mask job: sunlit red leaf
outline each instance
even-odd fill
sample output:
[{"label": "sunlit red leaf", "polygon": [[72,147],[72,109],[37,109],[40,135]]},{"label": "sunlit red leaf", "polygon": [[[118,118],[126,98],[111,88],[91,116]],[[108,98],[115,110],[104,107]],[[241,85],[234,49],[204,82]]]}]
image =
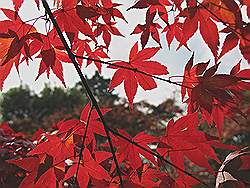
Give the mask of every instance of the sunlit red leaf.
[{"label": "sunlit red leaf", "polygon": [[[143,150],[121,138],[116,137],[116,140],[114,141],[114,145],[117,149],[117,158],[120,163],[124,161],[128,162],[133,169],[135,170],[139,168],[142,164],[142,160],[139,154],[143,155],[146,159],[150,160],[152,163],[156,164],[155,158],[150,154],[149,154]],[[126,132],[122,130],[119,131],[119,132],[131,140],[146,148],[150,149],[148,146],[148,144],[159,141],[158,140],[158,139],[153,136],[145,134],[144,132],[140,133],[134,137],[133,138]]]},{"label": "sunlit red leaf", "polygon": [[[84,149],[83,153],[83,157],[79,167],[79,171],[78,173],[77,180],[80,186],[80,187],[84,188],[87,187],[88,183],[91,178],[94,178],[100,180],[110,180],[110,177],[107,171],[97,162],[93,159],[89,150],[88,149]],[[77,171],[78,159],[77,157],[75,160],[75,162],[69,169],[66,173],[64,180],[66,180],[75,175]]]},{"label": "sunlit red leaf", "polygon": [[18,12],[19,9],[22,5],[24,1],[25,0],[12,0],[12,1],[14,5],[15,10]]},{"label": "sunlit red leaf", "polygon": [[[108,66],[111,68],[117,69],[114,75],[110,84],[109,89],[111,90],[118,86],[119,85],[124,81],[124,86],[126,94],[127,97],[131,107],[136,93],[137,92],[138,84],[145,90],[150,90],[156,88],[156,84],[153,78],[147,75],[145,74],[159,75],[169,74],[168,73],[167,68],[163,65],[156,61],[148,61],[148,58],[149,59],[155,55],[159,50],[159,48],[146,48],[140,51],[138,51],[138,43],[136,43],[131,49],[129,57],[129,62],[118,62],[114,63],[114,65],[126,67],[131,70],[127,70],[123,68],[119,68],[115,66]],[[141,71],[147,73],[143,74],[137,71]]]},{"label": "sunlit red leaf", "polygon": [[[0,22],[0,49],[1,47],[0,56],[0,63],[2,72],[0,78],[0,86],[2,90],[4,80],[6,79],[9,74],[14,63],[18,71],[19,66],[24,60],[28,61],[37,51],[32,50],[31,51],[29,47],[31,40],[40,40],[40,35],[33,26],[28,24],[24,23],[18,15],[14,11],[7,9],[1,9],[3,12],[10,20],[5,20]],[[22,55],[22,60],[21,58]]]},{"label": "sunlit red leaf", "polygon": [[[46,136],[48,140],[38,145],[34,150],[30,151],[28,155],[44,154],[45,153],[51,156],[53,156],[53,163],[55,164],[59,162],[63,162],[66,158],[70,157],[74,151],[73,138],[72,136],[64,138],[60,138],[56,136],[48,135]],[[53,145],[55,147],[50,147]]]},{"label": "sunlit red leaf", "polygon": [[[161,142],[165,144],[164,146],[160,144],[157,150],[161,155],[170,157],[171,161],[179,167],[184,169],[184,156],[198,165],[207,169],[211,173],[213,173],[213,170],[209,164],[207,160],[209,158],[214,160],[220,162],[216,155],[214,150],[213,150],[212,146],[218,146],[213,142],[219,140],[215,137],[211,137],[203,132],[198,130],[199,120],[198,113],[194,113],[189,115],[181,117],[176,121],[171,120],[168,124],[166,130],[165,136],[161,136]],[[180,174],[184,175],[183,172],[177,170]],[[222,144],[220,147],[222,148],[227,146]]]}]

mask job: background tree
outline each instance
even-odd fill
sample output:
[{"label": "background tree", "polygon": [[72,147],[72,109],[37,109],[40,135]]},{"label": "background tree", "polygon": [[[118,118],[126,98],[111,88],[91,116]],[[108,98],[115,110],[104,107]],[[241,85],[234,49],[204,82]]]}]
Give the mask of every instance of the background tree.
[{"label": "background tree", "polygon": [[[45,85],[44,89],[38,94],[31,91],[28,86],[21,86],[18,88],[13,88],[3,94],[2,102],[0,104],[2,116],[2,120],[11,122],[13,128],[17,131],[33,132],[39,128],[43,128],[47,129],[62,119],[68,119],[74,117],[79,117],[79,113],[82,109],[82,106],[86,104],[87,99],[86,96],[82,95],[84,89],[80,83],[76,83],[74,87],[66,89],[59,87],[51,88],[49,85]],[[96,72],[89,80],[90,86],[94,88],[93,91],[104,108],[105,107],[109,107],[113,109],[105,117],[108,122],[111,122],[112,127],[120,128],[129,132],[130,134],[135,135],[142,131],[147,131],[150,133],[158,135],[163,132],[164,127],[163,118],[165,123],[166,122],[183,111],[177,105],[176,107],[174,99],[169,99],[157,106],[149,104],[145,101],[140,102],[135,104],[133,111],[130,110],[128,104],[125,99],[120,98],[112,92],[107,92],[108,85],[111,81],[109,79],[105,79]]]},{"label": "background tree", "polygon": [[32,149],[34,148],[34,144],[33,144],[31,139],[27,139],[29,138],[23,133],[19,132],[18,133],[14,131],[9,127],[7,123],[1,123],[0,126],[0,186],[8,188],[17,187],[21,182],[25,176],[26,172],[22,169],[8,163],[7,161],[19,157],[25,157],[28,152]]}]

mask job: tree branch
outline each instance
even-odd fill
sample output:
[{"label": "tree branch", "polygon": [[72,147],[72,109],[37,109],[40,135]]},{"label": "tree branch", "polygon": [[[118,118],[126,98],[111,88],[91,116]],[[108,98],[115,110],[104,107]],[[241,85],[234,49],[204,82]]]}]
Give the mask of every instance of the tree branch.
[{"label": "tree branch", "polygon": [[[92,104],[95,108],[104,126],[104,127],[110,147],[116,166],[117,171],[120,179],[121,187],[124,188],[121,171],[120,170],[118,162],[116,157],[115,152],[110,135],[110,132],[136,146],[150,154],[165,162],[165,163],[170,165],[189,176],[196,180],[207,187],[210,187],[207,184],[198,178],[197,178],[190,173],[184,170],[167,160],[162,156],[157,153],[150,150],[133,141],[114,130],[109,127],[108,126],[105,121],[99,106],[87,82],[81,71],[81,70],[75,58],[76,58],[74,54],[71,51],[60,28],[55,19],[46,1],[47,0],[42,0],[43,5],[51,20],[63,44],[67,52],[70,59],[74,65],[77,72],[81,80],[92,103]],[[157,79],[171,83],[176,84],[175,82],[152,75],[153,78]],[[104,64],[109,64],[113,66],[115,66],[113,64],[99,60],[97,61],[100,62],[104,62]],[[151,76],[150,74],[142,72],[143,71],[137,71],[139,72],[146,75]],[[127,67],[120,67],[123,68],[129,68]]]},{"label": "tree branch", "polygon": [[80,162],[82,158],[82,154],[85,147],[85,143],[87,135],[88,128],[90,121],[91,114],[93,110],[94,107],[91,103],[91,108],[89,112],[88,111],[88,116],[86,124],[85,132],[83,137],[83,141],[82,142],[79,154],[79,159],[77,165],[76,175],[75,180],[77,180],[79,170]]},{"label": "tree branch", "polygon": [[108,141],[110,148],[116,167],[119,178],[120,179],[121,187],[124,188],[122,176],[122,174],[120,170],[118,161],[115,154],[115,149],[113,145],[112,140],[110,136],[109,129],[104,118],[99,106],[89,86],[86,79],[82,73],[80,68],[68,44],[67,43],[65,38],[59,26],[52,13],[46,0],[42,0],[43,5],[51,20],[63,44],[67,53],[75,68],[81,80],[83,85],[85,88],[88,95],[100,118],[100,119],[104,126],[105,132],[107,136]]},{"label": "tree branch", "polygon": [[180,171],[191,177],[196,180],[202,184],[207,187],[211,187],[210,186],[201,180],[190,173],[184,170],[167,160],[162,156],[158,154],[158,153],[148,149],[142,146],[136,142],[132,140],[131,140],[125,136],[114,130],[110,128],[109,127],[109,131],[115,135],[121,138],[134,145],[150,154],[156,157],[160,160],[164,161],[167,164],[174,167],[175,168]]},{"label": "tree branch", "polygon": [[133,68],[120,65],[113,64],[107,61],[100,60],[87,57],[75,55],[73,55],[77,58],[82,59],[89,60],[101,63],[102,64],[110,65],[111,66],[124,69],[129,70],[143,74],[147,76],[149,76],[158,80],[159,80],[172,84],[177,85],[182,87],[182,86],[189,89],[193,89],[192,87],[186,86],[182,84],[180,84],[176,82],[171,81],[170,79],[166,79],[158,76],[153,75],[137,69]]}]

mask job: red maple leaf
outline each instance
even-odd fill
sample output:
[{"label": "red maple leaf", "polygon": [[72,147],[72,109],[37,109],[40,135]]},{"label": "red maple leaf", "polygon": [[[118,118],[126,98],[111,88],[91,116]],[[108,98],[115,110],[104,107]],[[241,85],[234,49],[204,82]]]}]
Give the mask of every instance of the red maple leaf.
[{"label": "red maple leaf", "polygon": [[215,1],[211,0],[206,0],[204,1],[203,1],[200,7],[205,8],[211,13],[211,18],[212,16],[214,20],[225,23],[223,24],[225,25],[229,25],[233,28],[237,28],[242,27],[243,22],[242,21],[242,16],[240,8],[238,3],[237,3],[233,0],[232,1],[224,0]]},{"label": "red maple leaf", "polygon": [[[87,55],[89,59],[87,61],[87,66],[91,64],[92,63],[94,63],[100,73],[101,73],[102,63],[97,61],[106,58],[109,58],[107,54],[103,51],[105,49],[103,48],[105,47],[101,46],[93,50],[87,48],[86,51]],[[96,61],[94,60],[98,60]]]},{"label": "red maple leaf", "polygon": [[119,68],[115,66],[109,66],[109,68],[117,69],[114,75],[110,84],[109,89],[111,90],[118,86],[119,85],[124,81],[124,86],[126,94],[127,97],[131,107],[136,93],[137,92],[138,84],[145,90],[150,90],[156,88],[156,83],[152,77],[141,73],[137,71],[139,71],[146,72],[144,73],[155,75],[163,75],[168,74],[167,68],[163,65],[156,61],[152,61],[148,60],[152,57],[158,52],[160,48],[146,48],[140,51],[138,51],[138,43],[135,43],[135,44],[131,49],[129,57],[129,62],[119,61],[121,62],[115,62],[114,65],[126,67],[132,70],[127,70],[123,68]]},{"label": "red maple leaf", "polygon": [[[58,24],[62,31],[66,33],[71,43],[78,40],[78,36],[79,32],[86,36],[91,38],[94,42],[96,42],[92,29],[92,28],[85,18],[86,17],[82,17],[82,15],[78,13],[81,12],[86,12],[86,10],[81,11],[79,5],[76,6],[77,2],[76,0],[73,1],[71,0],[64,1],[66,0],[62,1],[63,7],[53,12],[53,14],[55,17]],[[90,7],[86,9],[90,9]]]},{"label": "red maple leaf", "polygon": [[[184,9],[180,14],[179,16],[181,17],[185,17],[185,20],[183,24],[183,36],[178,48],[183,45],[185,45],[188,40],[192,37],[197,30],[199,24],[199,28],[201,36],[212,52],[216,60],[217,58],[218,49],[219,43],[219,37],[217,25],[212,20],[213,16],[205,9],[200,5],[198,7],[196,1],[190,1],[188,4],[188,8]],[[207,6],[203,2],[203,6]]]},{"label": "red maple leaf", "polygon": [[26,158],[21,159],[9,160],[8,162],[17,166],[25,170],[28,174],[22,181],[19,186],[21,188],[30,188],[34,187],[35,182],[35,178],[36,178],[38,171],[37,173],[40,163],[40,162],[39,158],[35,157],[28,157]]},{"label": "red maple leaf", "polygon": [[[164,28],[162,32],[166,32],[166,37],[168,45],[169,49],[174,37],[178,42],[182,42],[181,41],[183,37],[183,23],[178,22],[180,21],[176,21],[173,24],[169,25],[168,25]],[[188,49],[189,49],[187,45],[188,44],[182,44]]]},{"label": "red maple leaf", "polygon": [[55,30],[51,30],[47,35],[41,35],[42,41],[38,41],[31,43],[31,48],[34,49],[40,50],[40,54],[36,57],[42,59],[40,63],[39,71],[37,76],[36,79],[38,79],[40,75],[44,73],[45,72],[47,73],[47,77],[49,78],[50,72],[51,69],[55,75],[59,78],[65,87],[66,87],[64,79],[63,72],[62,62],[69,63],[70,61],[67,54],[66,54],[63,46]]},{"label": "red maple leaf", "polygon": [[[104,180],[108,181],[111,179],[109,173],[96,161],[95,161],[91,155],[90,151],[88,149],[84,149],[82,159],[80,163],[79,170],[77,178],[77,180],[81,188],[87,188],[89,182],[91,178],[93,178],[99,180]],[[72,177],[76,174],[77,170],[78,162],[79,158],[77,157],[78,158],[74,159],[73,164],[67,171],[65,175],[64,180],[66,180]]]},{"label": "red maple leaf", "polygon": [[[62,121],[57,124],[57,128],[59,129],[57,133],[58,136],[62,136],[74,135],[83,136],[86,130],[87,130],[85,145],[86,146],[90,144],[93,144],[94,148],[96,146],[95,135],[96,134],[103,136],[107,136],[106,135],[103,124],[99,121],[99,116],[96,110],[92,110],[91,115],[89,113],[91,108],[90,104],[87,104],[83,109],[80,116],[80,121],[76,119],[69,120],[65,121]],[[101,110],[103,115],[109,111],[111,110],[107,108],[102,108]],[[89,114],[90,118],[88,124],[88,129],[86,129],[87,123],[87,121],[89,117]]]},{"label": "red maple leaf", "polygon": [[83,60],[86,59],[87,59],[87,65],[85,66],[88,66],[93,63],[94,63],[100,73],[101,73],[102,67],[102,63],[98,61],[100,61],[103,59],[109,58],[109,57],[105,51],[104,53],[104,49],[108,47],[104,46],[96,46],[93,50],[91,47],[91,43],[90,45],[91,40],[83,40],[79,39],[73,43],[72,50],[75,54],[78,62],[82,67]]},{"label": "red maple leaf", "polygon": [[244,81],[250,79],[247,77],[241,77],[236,74],[236,70],[232,70],[235,74],[216,74],[219,64],[213,66],[206,70],[209,62],[205,63],[200,63],[194,66],[193,67],[193,62],[194,54],[190,59],[185,68],[184,77],[182,85],[182,97],[184,98],[186,91],[189,97],[187,101],[188,105],[188,112],[192,113],[198,110],[202,112],[204,119],[210,123],[214,121],[218,129],[220,136],[222,132],[222,125],[224,120],[224,116],[231,112],[237,112],[242,114],[238,108],[237,109],[237,104],[241,95],[242,90],[249,88],[249,83]]},{"label": "red maple leaf", "polygon": [[1,50],[0,53],[0,72],[1,70],[0,79],[0,89],[2,89],[5,80],[9,74],[14,63],[18,72],[19,72],[18,66],[25,60],[28,61],[37,51],[30,48],[31,41],[37,41],[41,40],[40,35],[33,26],[28,24],[24,23],[18,15],[14,11],[7,9],[1,9],[5,15],[9,20],[5,20],[0,22],[0,46]]},{"label": "red maple leaf", "polygon": [[122,36],[124,37],[116,27],[114,26],[115,24],[116,23],[112,22],[109,24],[111,25],[103,24],[98,23],[96,29],[94,31],[95,36],[97,37],[101,35],[102,35],[102,37],[107,48],[109,47],[111,40],[111,35],[114,34],[112,35]]},{"label": "red maple leaf", "polygon": [[231,29],[227,28],[224,29],[220,32],[228,33],[223,44],[221,54],[220,52],[219,58],[223,57],[224,55],[233,49],[239,44],[239,47],[241,52],[243,56],[248,62],[249,65],[250,63],[250,41],[250,24],[247,24],[247,25],[239,29],[238,28],[240,35],[236,33],[231,31]]},{"label": "red maple leaf", "polygon": [[151,12],[149,8],[146,14],[146,23],[144,25],[140,24],[137,25],[134,30],[131,34],[137,34],[141,33],[141,41],[142,47],[143,49],[146,45],[149,39],[150,34],[154,40],[161,46],[160,42],[160,38],[158,29],[161,29],[161,27],[158,23],[154,23],[154,18],[156,14],[156,12]]},{"label": "red maple leaf", "polygon": [[38,158],[36,157],[28,157],[20,159],[13,160],[9,160],[8,162],[18,166],[28,172],[26,176],[22,181],[19,186],[21,188],[46,187],[51,188],[56,187],[56,185],[57,181],[61,181],[64,177],[64,173],[60,165],[54,166],[52,164],[52,158],[51,156],[43,155]]},{"label": "red maple leaf", "polygon": [[76,59],[79,65],[82,66],[83,60],[84,59],[79,57],[83,57],[87,51],[91,51],[91,49],[89,45],[89,43],[92,41],[87,39],[85,40],[77,39],[79,40],[77,40],[73,43],[71,51],[75,53],[73,54],[75,54],[77,58]]},{"label": "red maple leaf", "polygon": [[45,154],[45,153],[53,157],[53,164],[58,164],[56,163],[62,162],[73,154],[74,152],[73,136],[71,135],[67,137],[63,138],[53,135],[46,135],[47,140],[46,141],[39,144],[33,150],[28,153],[28,155]]},{"label": "red maple leaf", "polygon": [[166,23],[168,23],[168,13],[166,9],[167,6],[172,6],[172,4],[167,0],[139,0],[131,7],[126,10],[135,9],[140,9],[149,8],[148,10],[152,13],[157,12],[162,20]]},{"label": "red maple leaf", "polygon": [[[176,121],[170,120],[167,126],[165,135],[160,138],[161,141],[157,149],[160,154],[164,156],[169,156],[172,162],[178,166],[179,168],[183,169],[185,168],[184,163],[184,156],[185,156],[196,164],[207,169],[209,172],[213,173],[213,169],[210,166],[207,159],[209,158],[214,160],[220,163],[220,162],[212,147],[213,146],[228,149],[228,148],[232,149],[236,149],[236,147],[230,146],[231,147],[221,144],[216,144],[220,142],[218,139],[205,134],[204,132],[197,130],[199,123],[198,113],[194,113],[186,116],[181,117]],[[184,175],[183,172],[179,171],[180,174]]]},{"label": "red maple leaf", "polygon": [[24,1],[25,0],[12,0],[12,1],[14,5],[14,9],[18,12],[19,9],[22,5]]},{"label": "red maple leaf", "polygon": [[[143,155],[145,158],[149,160],[156,165],[157,165],[154,157],[150,154],[139,148],[131,143],[129,143],[125,140],[121,138],[117,137],[115,137],[114,142],[113,140],[114,145],[117,149],[117,158],[120,164],[124,161],[128,162],[133,169],[136,170],[142,165],[142,160],[139,154]],[[142,132],[138,134],[134,137],[133,138],[126,132],[122,130],[119,130],[120,134],[124,135],[125,136],[131,140],[137,143],[143,147],[150,149],[148,146],[148,144],[159,141],[158,140],[158,139],[153,136],[146,134]]]},{"label": "red maple leaf", "polygon": [[165,172],[161,172],[157,169],[156,168],[152,168],[150,164],[146,163],[148,164],[144,164],[136,171],[132,171],[129,175],[129,182],[130,180],[132,184],[133,183],[139,186],[140,187],[157,187],[164,188],[162,187],[174,188],[175,186],[175,181]]},{"label": "red maple leaf", "polygon": [[107,25],[111,25],[111,20],[112,18],[115,22],[115,17],[116,17],[125,21],[126,21],[126,20],[121,12],[116,7],[120,6],[122,4],[117,3],[113,3],[112,0],[101,0],[101,2],[102,6],[99,7],[101,14],[102,18]]},{"label": "red maple leaf", "polygon": [[[184,169],[194,164],[207,169],[210,173],[214,173],[209,164],[208,159],[219,161],[212,147],[218,147],[230,149],[236,148],[221,144],[218,138],[210,136],[198,129],[200,123],[206,120],[209,125],[215,124],[221,137],[224,118],[238,113],[245,115],[236,107],[242,97],[242,92],[250,90],[250,69],[240,70],[240,63],[234,66],[229,75],[216,73],[220,65],[217,60],[238,45],[243,57],[249,62],[250,27],[245,18],[250,16],[250,10],[248,0],[203,0],[201,4],[196,0],[137,0],[130,9],[147,9],[145,24],[138,24],[132,34],[140,34],[143,51],[139,51],[137,42],[131,49],[128,61],[117,61],[110,66],[115,72],[110,85],[111,90],[124,82],[124,89],[131,108],[139,85],[145,90],[150,90],[156,88],[155,75],[163,75],[168,74],[167,68],[156,61],[149,60],[158,52],[160,48],[145,48],[150,36],[161,46],[159,30],[163,27],[159,23],[167,24],[163,31],[166,35],[168,46],[170,46],[175,37],[180,47],[184,45],[188,49],[187,43],[198,29],[203,39],[212,52],[217,64],[208,68],[209,62],[193,65],[194,54],[190,59],[185,68],[181,90],[183,102],[187,96],[188,115],[175,121],[171,120],[166,127],[166,134],[159,139],[141,132],[133,137],[123,131],[118,132],[132,141],[132,143],[111,134],[116,153],[100,151],[102,144],[97,144],[98,136],[107,137],[97,111],[88,104],[83,109],[79,119],[63,120],[54,126],[57,130],[51,134],[38,131],[33,138],[39,143],[35,149],[31,150],[26,158],[8,161],[24,169],[26,176],[19,186],[23,188],[35,187],[63,187],[65,182],[71,184],[75,179],[80,187],[118,187],[121,183],[118,175],[120,166],[124,187],[180,187],[191,186],[197,183],[192,177],[177,168],[174,180],[169,176],[166,167],[161,159],[157,160],[154,156],[135,146],[134,141],[145,148],[150,149],[149,144],[156,142],[157,152],[171,160],[172,165]],[[108,58],[107,52],[113,35],[121,36],[117,26],[117,19],[126,20],[118,8],[121,4],[112,2],[112,0],[53,0],[54,4],[53,14],[66,39],[80,66],[86,61],[87,66],[94,63],[100,73],[102,69],[101,59]],[[19,13],[24,0],[12,0],[15,10],[0,9],[8,19],[0,22],[0,89],[14,64],[17,69],[22,62],[32,60],[36,54],[40,60],[40,68],[37,78],[45,72],[49,78],[51,69],[64,84],[62,63],[71,63],[66,53],[65,48],[51,23],[45,34],[41,34],[37,32],[35,27],[36,19],[27,20],[34,23],[32,26],[21,20]],[[23,134],[14,132],[5,124],[1,124],[0,138],[6,134],[10,137],[24,137]],[[219,36],[218,29],[220,23],[227,27],[222,30],[227,36],[218,57]],[[245,163],[239,167],[245,170],[249,167],[249,157],[240,158]],[[49,20],[46,14],[38,17],[39,21],[45,21],[46,27]],[[117,167],[111,159],[114,153],[119,161]],[[110,109],[100,109],[104,115]],[[39,9],[40,0],[34,0]],[[98,44],[101,35],[104,44]],[[80,153],[84,157],[78,162]],[[172,25],[168,23],[169,19],[173,20]],[[79,169],[77,179],[76,176],[78,165]],[[173,12],[169,18],[168,12]]]}]

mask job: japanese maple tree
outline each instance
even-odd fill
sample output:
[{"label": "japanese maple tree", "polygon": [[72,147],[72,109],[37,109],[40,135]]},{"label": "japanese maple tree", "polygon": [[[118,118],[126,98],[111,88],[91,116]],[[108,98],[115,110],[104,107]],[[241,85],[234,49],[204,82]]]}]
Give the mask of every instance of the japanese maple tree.
[{"label": "japanese maple tree", "polygon": [[[25,176],[19,186],[20,188],[35,187],[99,187],[190,187],[197,184],[209,187],[206,181],[196,176],[197,172],[193,167],[215,176],[217,170],[210,165],[209,160],[222,164],[214,149],[219,148],[231,150],[235,150],[239,148],[221,143],[224,120],[238,114],[246,119],[249,114],[241,112],[238,105],[243,93],[250,90],[250,67],[241,69],[242,60],[250,64],[250,5],[248,0],[139,0],[131,4],[127,11],[134,9],[141,11],[145,10],[145,23],[138,23],[131,32],[131,36],[140,35],[140,39],[131,46],[128,60],[109,60],[109,49],[117,47],[111,43],[114,36],[120,37],[120,40],[126,40],[126,36],[121,32],[118,23],[127,21],[125,15],[121,10],[122,4],[109,0],[33,0],[37,6],[33,8],[40,12],[39,17],[24,21],[21,15],[25,14],[21,8],[25,0],[12,0],[14,8],[1,8],[0,2],[0,10],[6,17],[0,21],[0,88],[4,88],[4,82],[12,70],[14,65],[18,72],[20,63],[39,62],[39,69],[36,80],[44,73],[49,78],[52,71],[66,88],[66,82],[64,78],[63,64],[68,63],[75,67],[89,98],[89,103],[83,109],[79,119],[63,120],[54,125],[55,132],[47,133],[39,130],[32,139],[35,144],[20,156],[8,158],[7,162],[23,169]],[[173,84],[180,87],[182,100],[188,107],[186,115],[169,121],[162,119],[166,127],[165,132],[160,136],[150,134],[146,129],[133,137],[123,130],[109,128],[109,123],[105,119],[104,115],[113,109],[100,107],[88,84],[86,79],[81,70],[86,69],[89,64],[94,64],[101,75],[103,69],[109,70],[114,73],[108,89],[112,90],[123,83],[131,111],[139,85],[145,91],[157,88],[156,80],[162,81],[167,84]],[[187,61],[183,75],[173,75],[164,63],[154,59],[157,54],[163,50],[162,43],[167,43],[170,48],[175,38],[178,45],[177,49],[182,48],[193,51],[189,46],[189,40],[194,37],[195,33],[200,33],[202,39],[211,51],[212,57],[204,62],[197,63],[192,53]],[[221,62],[221,57],[238,47],[243,59],[233,67],[230,73],[218,73],[218,69],[221,65],[229,62]],[[217,128],[218,132],[217,136],[212,136],[201,130],[201,126],[204,122]],[[16,135],[5,122],[0,128],[2,135]],[[44,21],[44,31],[38,30],[38,20]],[[148,44],[151,39],[156,42],[156,46],[150,48]],[[249,181],[241,180],[241,187],[249,185]],[[173,77],[181,77],[182,81],[173,81]],[[6,146],[3,138],[1,142],[1,150]],[[244,163],[241,168],[249,169],[249,164]],[[165,42],[161,36],[166,36]],[[250,159],[248,155],[244,160]]]}]

